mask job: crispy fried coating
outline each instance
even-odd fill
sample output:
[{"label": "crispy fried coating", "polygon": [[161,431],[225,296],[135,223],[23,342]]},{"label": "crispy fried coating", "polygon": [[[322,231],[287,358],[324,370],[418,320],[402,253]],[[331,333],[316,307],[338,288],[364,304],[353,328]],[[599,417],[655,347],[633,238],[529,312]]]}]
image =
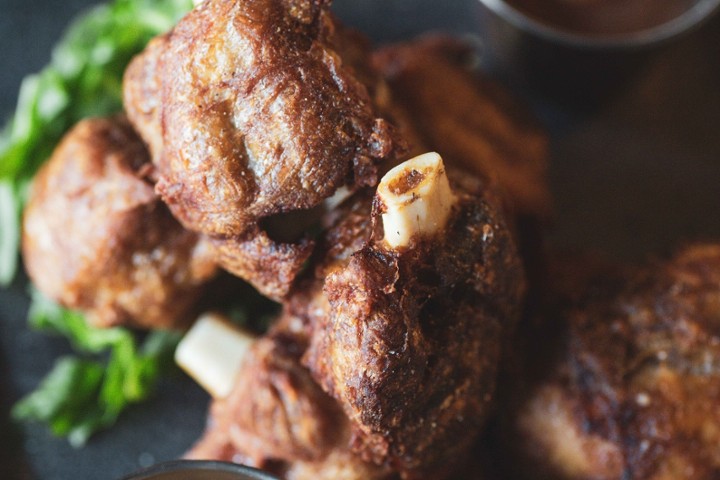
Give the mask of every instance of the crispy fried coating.
[{"label": "crispy fried coating", "polygon": [[[241,369],[232,392],[228,398],[216,401],[212,408],[212,421],[215,427],[209,431],[210,435],[225,437],[235,452],[240,452],[255,465],[264,466],[268,461],[317,460],[325,455],[341,432],[338,426],[342,424],[342,413],[334,401],[322,391],[299,361],[305,347],[301,333],[293,332],[282,324],[291,322],[281,319],[279,324],[267,335],[261,338],[251,347]],[[204,455],[202,442],[190,456]]]},{"label": "crispy fried coating", "polygon": [[312,332],[309,350],[303,360],[323,388],[341,403],[353,429],[353,448],[369,461],[389,466],[404,478],[445,478],[465,459],[482,426],[494,396],[497,369],[504,340],[518,318],[524,293],[523,270],[499,199],[485,183],[464,173],[451,177],[453,188],[459,199],[446,228],[432,239],[418,239],[414,245],[401,250],[392,250],[383,242],[382,225],[372,213],[371,195],[359,196],[343,207],[325,236],[321,250],[328,253],[316,273],[322,287],[307,311]]},{"label": "crispy fried coating", "polygon": [[233,461],[267,469],[287,479],[370,480],[389,478],[390,470],[363,461],[350,451],[348,422],[337,402],[325,394],[312,378],[308,370],[299,361],[307,345],[307,327],[301,319],[286,312],[275,324],[271,331],[256,342],[248,353],[239,373],[233,390],[228,398],[214,401],[211,410],[208,428],[203,437],[186,456],[190,458]]},{"label": "crispy fried coating", "polygon": [[353,42],[343,39],[328,10],[328,0],[207,0],[186,16],[166,38],[155,41],[133,64],[125,78],[125,101],[132,120],[153,151],[160,176],[156,189],[184,227],[218,238],[216,244],[223,267],[253,283],[261,292],[278,300],[287,293],[289,282],[269,281],[254,268],[262,259],[252,257],[255,251],[283,250],[282,259],[265,261],[264,270],[282,272],[281,279],[292,279],[310,252],[305,244],[288,243],[281,246],[257,228],[262,219],[277,214],[312,209],[340,188],[373,185],[377,182],[377,163],[392,159],[402,147],[392,126],[377,115],[367,88],[353,74],[359,70],[345,64],[341,54],[347,50],[351,61],[360,64],[358,50],[346,47]]},{"label": "crispy fried coating", "polygon": [[67,307],[84,311],[89,321],[100,326],[123,324],[152,328],[165,328],[182,322],[202,291],[202,285],[214,275],[216,268],[205,243],[194,233],[184,230],[162,203],[145,177],[150,166],[146,148],[123,117],[109,119],[94,119],[82,121],[69,132],[37,175],[24,216],[23,256],[28,273],[39,290]]},{"label": "crispy fried coating", "polygon": [[287,243],[274,241],[259,227],[255,226],[250,232],[251,236],[244,238],[211,238],[209,242],[213,257],[224,269],[249,281],[263,294],[275,300],[279,300],[284,297],[297,276],[312,253],[314,242],[307,238],[301,238],[297,243]]},{"label": "crispy fried coating", "polygon": [[534,119],[501,87],[467,68],[464,62],[470,51],[466,44],[445,36],[428,36],[410,42],[387,46],[374,53],[373,62],[384,75],[389,85],[395,118],[403,131],[420,151],[435,150],[447,159],[448,165],[463,168],[498,182],[504,190],[506,200],[515,213],[540,218],[547,216],[551,209],[551,196],[547,187],[546,174],[548,166],[548,139]]},{"label": "crispy fried coating", "polygon": [[453,188],[459,199],[448,225],[436,238],[422,239],[402,251],[389,250],[382,241],[382,225],[375,220],[372,191],[359,192],[323,218],[326,230],[314,255],[315,272],[309,271],[285,302],[285,312],[269,333],[254,346],[230,397],[214,405],[210,429],[190,454],[194,458],[232,459],[272,470],[289,479],[322,478],[371,479],[408,478],[447,478],[466,464],[494,398],[497,368],[503,346],[519,315],[524,291],[523,273],[498,195],[482,181],[465,174],[451,175]]},{"label": "crispy fried coating", "polygon": [[161,155],[163,142],[162,131],[162,110],[161,106],[162,98],[162,81],[160,75],[161,69],[160,64],[169,36],[167,34],[156,37],[150,41],[142,53],[134,57],[126,69],[123,78],[123,103],[127,117],[148,146],[152,159],[159,159]]},{"label": "crispy fried coating", "polygon": [[605,284],[604,290],[616,291],[610,295],[595,294],[575,305],[567,316],[564,336],[552,367],[522,404],[515,416],[515,435],[508,442],[522,453],[510,463],[524,466],[526,477],[574,479],[716,479],[720,473],[720,361],[720,244],[695,244],[682,249],[672,259],[629,272],[618,286]]}]

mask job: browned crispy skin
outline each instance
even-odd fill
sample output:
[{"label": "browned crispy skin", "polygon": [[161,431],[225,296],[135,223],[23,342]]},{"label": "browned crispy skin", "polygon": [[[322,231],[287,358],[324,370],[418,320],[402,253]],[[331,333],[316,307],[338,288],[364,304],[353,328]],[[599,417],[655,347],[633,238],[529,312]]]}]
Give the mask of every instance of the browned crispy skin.
[{"label": "browned crispy skin", "polygon": [[148,146],[151,154],[151,159],[157,159],[161,156],[163,143],[162,132],[161,86],[160,67],[161,56],[168,42],[168,34],[152,39],[141,54],[136,56],[130,63],[125,71],[123,81],[123,102],[127,117]]},{"label": "browned crispy skin", "polygon": [[[300,332],[292,332],[289,320],[282,320],[268,335],[261,338],[251,347],[229,397],[216,402],[212,409],[212,421],[215,426],[209,433],[216,436],[225,436],[235,452],[240,452],[257,466],[264,466],[269,461],[316,460],[324,456],[341,433],[338,427],[342,424],[342,413],[334,401],[326,395],[312,379],[308,371],[300,364],[299,359],[305,349],[305,340]],[[202,456],[202,443],[191,455]]]},{"label": "browned crispy skin", "polygon": [[[282,260],[267,260],[264,270],[282,272],[282,282],[257,275],[258,259],[250,256],[259,249],[255,241],[266,244],[270,238],[256,240],[262,233],[257,224],[270,215],[314,208],[342,186],[357,187],[377,183],[377,163],[393,159],[402,146],[389,123],[378,117],[367,89],[353,74],[368,75],[361,48],[351,48],[353,41],[342,36],[328,10],[328,0],[207,0],[181,21],[166,38],[155,41],[133,64],[125,78],[125,101],[135,125],[152,148],[160,176],[157,189],[176,217],[191,230],[217,237],[222,266],[253,283],[261,292],[278,300],[287,293],[289,283],[309,254],[308,245],[289,243],[268,248],[283,251]],[[346,66],[341,55],[344,51],[356,67]],[[158,131],[163,139],[159,147]]]},{"label": "browned crispy skin", "polygon": [[367,480],[389,478],[389,470],[364,462],[349,449],[348,422],[336,401],[325,394],[312,378],[309,372],[299,361],[307,345],[307,327],[301,319],[286,313],[276,323],[271,331],[254,344],[244,362],[229,398],[213,402],[208,428],[204,436],[188,454],[188,458],[228,460],[268,469],[288,479]]},{"label": "browned crispy skin", "polygon": [[505,191],[505,199],[517,214],[541,218],[547,216],[551,208],[551,197],[547,186],[546,175],[548,164],[548,140],[533,118],[506,92],[496,84],[467,69],[462,60],[469,55],[467,45],[447,37],[430,36],[413,41],[381,48],[373,56],[374,63],[383,73],[390,87],[397,120],[410,139],[424,151],[435,150],[447,159],[447,165],[461,167],[497,181]]},{"label": "browned crispy skin", "polygon": [[[229,399],[214,402],[209,430],[189,455],[193,458],[217,458],[242,462],[269,469],[288,479],[331,479],[447,478],[463,463],[478,435],[494,396],[495,376],[502,346],[520,311],[524,289],[522,270],[497,197],[485,183],[462,174],[453,177],[453,186],[460,199],[452,219],[442,238],[426,239],[401,252],[388,251],[380,241],[383,230],[372,215],[372,191],[360,192],[323,218],[328,230],[324,233],[315,258],[315,274],[304,277],[285,304],[285,312],[270,331],[251,350]],[[476,478],[469,469],[463,478]],[[327,395],[316,381],[335,398]]]},{"label": "browned crispy skin", "polygon": [[162,83],[164,147],[159,163],[161,177],[158,188],[181,221],[208,233],[226,236],[241,235],[257,219],[276,213],[311,208],[332,194],[340,186],[348,184],[372,185],[376,183],[375,164],[391,154],[394,146],[389,124],[375,116],[366,88],[347,72],[332,45],[334,26],[327,10],[327,2],[304,0],[253,0],[247,1],[209,0],[186,16],[173,31],[163,55],[161,75],[174,80]]},{"label": "browned crispy skin", "polygon": [[169,327],[182,321],[201,292],[203,284],[214,275],[215,265],[209,258],[207,247],[196,234],[183,230],[154,192],[153,187],[144,177],[149,166],[146,148],[123,117],[82,121],[67,134],[50,159],[37,175],[24,216],[23,255],[27,270],[35,285],[44,293],[68,307],[85,311],[91,323],[102,326],[122,324],[156,328]]},{"label": "browned crispy skin", "polygon": [[401,251],[389,250],[382,241],[381,226],[372,215],[369,195],[350,202],[327,233],[323,245],[328,257],[316,272],[322,286],[321,298],[308,309],[312,326],[311,344],[304,360],[321,386],[340,402],[353,427],[353,447],[367,459],[390,466],[405,478],[446,478],[462,462],[480,430],[494,396],[497,367],[506,333],[512,329],[521,309],[524,287],[522,268],[499,201],[486,184],[462,173],[463,183],[452,182],[459,199],[446,230],[433,239],[418,239],[414,245]]},{"label": "browned crispy skin", "polygon": [[250,281],[261,293],[275,300],[281,299],[286,293],[312,252],[314,243],[307,238],[303,238],[296,243],[289,243],[277,242],[271,239],[266,232],[255,226],[251,231],[251,236],[243,238],[211,238],[209,243],[213,258],[217,262],[226,270]]},{"label": "browned crispy skin", "polygon": [[[720,244],[696,244],[683,249],[668,261],[654,264],[626,275],[623,285],[611,298],[601,295],[586,297],[568,313],[564,339],[553,368],[521,406],[515,420],[516,436],[510,439],[510,445],[521,446],[522,458],[512,463],[524,466],[528,478],[539,478],[539,471],[545,472],[543,478],[584,479],[720,479],[720,329]],[[616,286],[610,285],[604,289],[615,290]]]}]

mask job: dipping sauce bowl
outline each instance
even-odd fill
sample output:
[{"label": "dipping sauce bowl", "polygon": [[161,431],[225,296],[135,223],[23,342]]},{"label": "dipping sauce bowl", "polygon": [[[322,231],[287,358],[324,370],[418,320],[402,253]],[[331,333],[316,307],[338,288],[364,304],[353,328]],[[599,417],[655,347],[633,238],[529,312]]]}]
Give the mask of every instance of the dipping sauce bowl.
[{"label": "dipping sauce bowl", "polygon": [[484,45],[484,62],[489,70],[509,84],[577,106],[589,105],[597,101],[620,85],[650,57],[662,47],[696,28],[718,11],[720,0],[479,0],[479,33]]}]

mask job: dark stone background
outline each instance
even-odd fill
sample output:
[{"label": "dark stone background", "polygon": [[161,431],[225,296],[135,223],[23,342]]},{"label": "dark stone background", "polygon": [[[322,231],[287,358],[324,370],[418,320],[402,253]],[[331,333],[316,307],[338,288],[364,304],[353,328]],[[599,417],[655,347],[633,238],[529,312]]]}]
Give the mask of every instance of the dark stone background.
[{"label": "dark stone background", "polygon": [[[593,112],[580,114],[533,92],[524,92],[546,125],[552,137],[553,161],[550,178],[556,198],[556,219],[548,234],[551,247],[591,249],[622,259],[637,259],[666,252],[678,243],[697,238],[720,238],[720,133],[720,21],[716,20],[661,52]],[[155,399],[123,415],[115,428],[94,438],[84,450],[75,450],[40,427],[16,427],[7,420],[8,405],[33,388],[59,355],[68,351],[64,341],[30,332],[25,327],[26,299],[23,279],[0,294],[0,479],[114,479],[147,464],[178,457],[202,431],[207,397],[185,377],[167,379]],[[7,118],[14,106],[21,77],[41,68],[49,59],[51,47],[72,15],[93,2],[85,0],[0,0],[0,38],[3,43],[0,72],[0,118]],[[474,0],[439,1],[435,0],[336,0],[336,9],[345,22],[361,27],[379,42],[403,39],[428,29],[438,28],[463,34],[475,30],[477,15]]]}]

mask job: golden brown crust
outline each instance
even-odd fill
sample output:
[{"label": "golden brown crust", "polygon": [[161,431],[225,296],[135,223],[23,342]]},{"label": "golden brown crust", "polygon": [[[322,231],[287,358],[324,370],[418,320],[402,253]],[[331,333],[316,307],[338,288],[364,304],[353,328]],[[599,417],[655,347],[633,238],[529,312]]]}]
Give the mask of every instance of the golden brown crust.
[{"label": "golden brown crust", "polygon": [[245,360],[232,392],[228,398],[218,402],[213,408],[213,421],[217,423],[218,429],[226,431],[229,440],[236,452],[241,452],[260,467],[273,460],[286,462],[319,460],[325,456],[342,434],[342,414],[335,402],[317,386],[306,369],[299,364],[299,357],[305,349],[296,335],[275,329],[274,333],[257,340]]},{"label": "golden brown crust", "polygon": [[713,479],[720,475],[720,457],[717,446],[720,439],[720,368],[720,324],[717,320],[720,303],[720,244],[698,244],[682,249],[669,261],[656,263],[627,276],[622,290],[611,298],[596,296],[577,305],[568,316],[565,338],[554,370],[520,411],[518,430],[534,473],[541,464],[551,478],[586,479]]},{"label": "golden brown crust", "polygon": [[314,243],[308,239],[304,238],[297,243],[283,243],[274,241],[263,231],[255,227],[247,237],[239,238],[232,237],[228,239],[215,237],[210,239],[209,243],[213,259],[227,271],[242,278],[248,279],[261,294],[275,300],[281,300],[287,293],[295,279],[312,253]]},{"label": "golden brown crust", "polygon": [[125,71],[123,79],[123,102],[128,119],[148,146],[153,160],[160,157],[163,145],[161,115],[161,94],[160,61],[168,40],[168,35],[161,35],[151,40],[144,50],[131,61]]},{"label": "golden brown crust", "polygon": [[502,342],[519,315],[524,291],[523,271],[497,198],[481,182],[478,189],[467,190],[454,183],[460,199],[450,224],[440,237],[420,242],[405,251],[388,251],[374,225],[368,196],[345,206],[345,213],[326,235],[328,258],[318,269],[319,278],[324,278],[322,295],[327,299],[325,312],[313,318],[311,345],[303,360],[323,387],[341,403],[353,426],[354,448],[368,460],[389,465],[406,478],[443,478],[452,472],[448,459],[459,465],[476,438],[492,401]]},{"label": "golden brown crust", "polygon": [[[261,466],[291,478],[446,478],[465,464],[494,399],[496,375],[501,350],[521,310],[524,287],[522,268],[497,195],[483,182],[463,174],[450,174],[459,200],[453,218],[442,237],[423,240],[401,252],[389,251],[382,242],[382,229],[371,214],[373,191],[361,191],[323,219],[328,229],[322,236],[313,266],[285,303],[285,311],[268,335],[257,342],[266,346],[253,348],[231,399],[213,407],[213,426],[193,451],[191,456],[232,459]],[[278,348],[286,340],[293,348]],[[326,430],[319,425],[331,425],[335,430]]]},{"label": "golden brown crust", "polygon": [[161,177],[158,189],[173,211],[185,224],[207,233],[229,236],[242,234],[257,219],[276,213],[314,207],[344,184],[373,185],[376,181],[373,165],[392,153],[391,126],[373,115],[372,104],[364,86],[344,71],[341,61],[330,45],[333,26],[324,5],[307,1],[287,2],[305,8],[299,19],[293,16],[294,9],[277,0],[257,0],[238,2],[210,0],[185,17],[174,30],[163,56],[162,75],[174,81],[163,83],[163,105],[164,153],[159,162]]},{"label": "golden brown crust", "polygon": [[209,258],[206,244],[195,234],[184,230],[173,218],[153,191],[153,185],[144,178],[150,165],[145,147],[124,118],[84,120],[70,131],[37,176],[24,216],[23,255],[28,273],[41,291],[68,307],[86,311],[89,321],[102,326],[126,323],[137,326],[159,328],[168,327],[185,320],[189,309],[201,293],[202,285],[215,274],[215,265]]},{"label": "golden brown crust", "polygon": [[[220,262],[225,269],[249,281],[265,294],[280,300],[309,253],[305,246],[261,238],[260,221],[272,215],[310,209],[332,195],[339,187],[373,185],[377,182],[377,163],[394,158],[404,147],[391,125],[377,115],[367,88],[354,74],[369,82],[375,78],[367,60],[366,47],[351,34],[336,27],[325,0],[252,0],[248,1],[208,0],[187,15],[169,35],[156,40],[132,63],[125,78],[125,102],[132,121],[151,146],[160,176],[156,189],[182,224],[191,230],[223,239],[214,244]],[[247,246],[261,244],[283,256],[264,265],[267,275],[258,276],[257,266],[263,259],[252,256],[256,249]],[[274,272],[279,279],[269,283],[267,276]]]},{"label": "golden brown crust", "polygon": [[195,459],[215,459],[238,462],[263,468],[289,479],[377,480],[390,477],[390,470],[363,461],[349,449],[348,422],[338,404],[315,383],[309,372],[300,362],[300,357],[305,350],[308,340],[302,319],[290,314],[286,311],[277,321],[269,333],[258,340],[248,353],[229,398],[213,402],[208,428],[203,437],[186,456]]}]

